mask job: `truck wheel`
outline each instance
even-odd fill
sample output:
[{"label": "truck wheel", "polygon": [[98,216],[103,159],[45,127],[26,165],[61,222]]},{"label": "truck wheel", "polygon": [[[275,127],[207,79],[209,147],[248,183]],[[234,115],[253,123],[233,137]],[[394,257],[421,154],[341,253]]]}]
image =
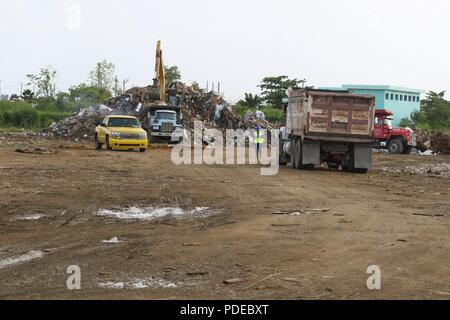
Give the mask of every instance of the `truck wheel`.
[{"label": "truck wheel", "polygon": [[98,136],[96,133],[95,138],[95,144],[96,150],[102,150],[103,144],[99,142]]},{"label": "truck wheel", "polygon": [[404,146],[403,142],[399,139],[394,139],[390,141],[388,145],[389,152],[392,154],[402,154],[404,151]]},{"label": "truck wheel", "polygon": [[143,153],[147,152],[146,151],[146,149],[144,148],[140,148],[140,152]]},{"label": "truck wheel", "polygon": [[109,136],[106,136],[105,141],[105,143],[107,150],[112,150],[112,146],[111,148],[109,141]]}]

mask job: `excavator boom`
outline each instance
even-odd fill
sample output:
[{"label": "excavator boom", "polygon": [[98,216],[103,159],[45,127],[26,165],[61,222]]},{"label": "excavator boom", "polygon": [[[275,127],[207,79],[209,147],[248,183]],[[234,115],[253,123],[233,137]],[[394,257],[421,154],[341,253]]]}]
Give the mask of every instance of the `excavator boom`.
[{"label": "excavator boom", "polygon": [[159,87],[160,91],[160,100],[163,102],[167,101],[166,100],[166,85],[165,70],[163,60],[163,56],[161,48],[161,41],[158,41],[157,46],[156,52],[155,73],[155,78],[154,78],[156,86]]}]

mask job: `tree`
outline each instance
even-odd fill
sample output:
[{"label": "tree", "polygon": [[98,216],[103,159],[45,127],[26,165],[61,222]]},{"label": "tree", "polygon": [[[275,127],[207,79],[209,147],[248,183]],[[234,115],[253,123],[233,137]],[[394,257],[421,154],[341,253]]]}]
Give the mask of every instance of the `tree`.
[{"label": "tree", "polygon": [[122,84],[120,80],[119,80],[117,76],[115,76],[114,81],[114,85],[113,92],[115,96],[118,96],[123,94]]},{"label": "tree", "polygon": [[115,66],[113,63],[104,60],[97,63],[95,69],[90,72],[89,77],[92,86],[95,86],[99,92],[108,91],[113,89],[114,82]]},{"label": "tree", "polygon": [[237,104],[238,106],[249,109],[255,109],[260,107],[263,101],[260,96],[256,95],[254,95],[251,93],[245,93],[245,95],[244,99],[239,101]]},{"label": "tree", "polygon": [[404,118],[400,121],[399,125],[400,127],[407,128],[414,128],[415,126],[414,122],[410,119],[406,118]]},{"label": "tree", "polygon": [[46,99],[54,99],[55,95],[55,88],[56,84],[55,84],[57,73],[57,71],[50,66],[40,69],[39,74],[35,75],[31,74],[27,75],[29,82],[27,85],[34,85],[37,90],[37,96],[42,96]]},{"label": "tree", "polygon": [[32,102],[34,99],[34,93],[29,89],[25,89],[27,90],[23,91],[22,96],[23,100],[27,102]]},{"label": "tree", "polygon": [[283,107],[282,102],[283,98],[287,98],[286,90],[292,87],[297,87],[302,81],[295,79],[290,79],[286,76],[279,76],[277,77],[267,77],[263,79],[261,84],[258,86],[262,91],[261,95],[263,100],[270,106],[276,108],[282,109]]},{"label": "tree", "polygon": [[194,91],[198,91],[198,92],[202,91],[198,82],[194,81],[191,83],[191,87]]},{"label": "tree", "polygon": [[85,82],[80,84],[69,88],[69,97],[71,101],[79,101],[83,100],[97,103],[101,103],[110,98],[112,94],[110,90],[99,89],[93,85],[87,85]]},{"label": "tree", "polygon": [[170,86],[171,83],[177,80],[181,80],[181,73],[178,68],[177,66],[173,66],[169,67],[165,66],[166,85],[166,86]]},{"label": "tree", "polygon": [[421,110],[417,112],[413,113],[411,117],[415,124],[424,127],[428,127],[431,129],[446,129],[450,128],[450,101],[445,100],[445,92],[435,92],[431,91],[427,93],[426,99],[422,100]]}]

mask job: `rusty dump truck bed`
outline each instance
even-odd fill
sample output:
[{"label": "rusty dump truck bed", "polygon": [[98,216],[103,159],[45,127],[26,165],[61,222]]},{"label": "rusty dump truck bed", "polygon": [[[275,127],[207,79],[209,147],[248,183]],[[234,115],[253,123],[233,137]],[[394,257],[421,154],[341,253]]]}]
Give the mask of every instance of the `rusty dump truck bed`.
[{"label": "rusty dump truck bed", "polygon": [[289,104],[287,112],[287,128],[292,135],[304,137],[310,139],[328,137],[331,141],[334,138],[344,138],[365,139],[369,140],[373,138],[373,134],[375,111],[375,97],[371,96],[322,90],[298,89],[290,90]]}]

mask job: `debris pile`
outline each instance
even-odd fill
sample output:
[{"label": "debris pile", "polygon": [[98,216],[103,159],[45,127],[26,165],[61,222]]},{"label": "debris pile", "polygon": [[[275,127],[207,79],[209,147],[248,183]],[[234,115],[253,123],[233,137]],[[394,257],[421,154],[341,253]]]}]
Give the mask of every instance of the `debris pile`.
[{"label": "debris pile", "polygon": [[418,145],[418,149],[423,152],[430,150],[434,151],[435,153],[446,154],[450,154],[450,138],[449,134],[439,130],[430,132],[426,130],[420,129],[416,129],[416,133]]},{"label": "debris pile", "polygon": [[450,154],[450,138],[449,134],[442,131],[437,131],[432,133],[431,144],[431,148],[436,152],[443,154]]},{"label": "debris pile", "polygon": [[[248,129],[253,128],[257,125],[265,129],[271,129],[275,126],[265,120],[265,116],[260,112],[249,112],[243,117],[236,113],[232,105],[226,102],[224,97],[214,92],[205,92],[186,85],[181,82],[177,81],[168,86],[169,100],[173,97],[181,111],[181,120],[184,127],[193,130],[195,121],[203,122],[203,127],[207,129],[218,129],[222,130],[231,129]],[[106,115],[128,115],[138,117],[145,128],[148,122],[148,108],[160,105],[159,101],[159,89],[149,86],[141,88],[137,87],[129,90],[122,96],[109,99],[105,104],[97,107],[90,107],[82,110],[78,113],[57,123],[53,123],[49,128],[44,131],[58,137],[65,137],[79,139],[92,139],[95,132],[95,127]]]},{"label": "debris pile", "polygon": [[112,109],[104,105],[96,107],[91,107],[83,109],[78,113],[74,115],[59,122],[52,123],[44,132],[47,133],[51,133],[57,137],[68,137],[78,139],[88,139],[93,137],[95,132],[96,125],[107,115],[112,114]]}]

